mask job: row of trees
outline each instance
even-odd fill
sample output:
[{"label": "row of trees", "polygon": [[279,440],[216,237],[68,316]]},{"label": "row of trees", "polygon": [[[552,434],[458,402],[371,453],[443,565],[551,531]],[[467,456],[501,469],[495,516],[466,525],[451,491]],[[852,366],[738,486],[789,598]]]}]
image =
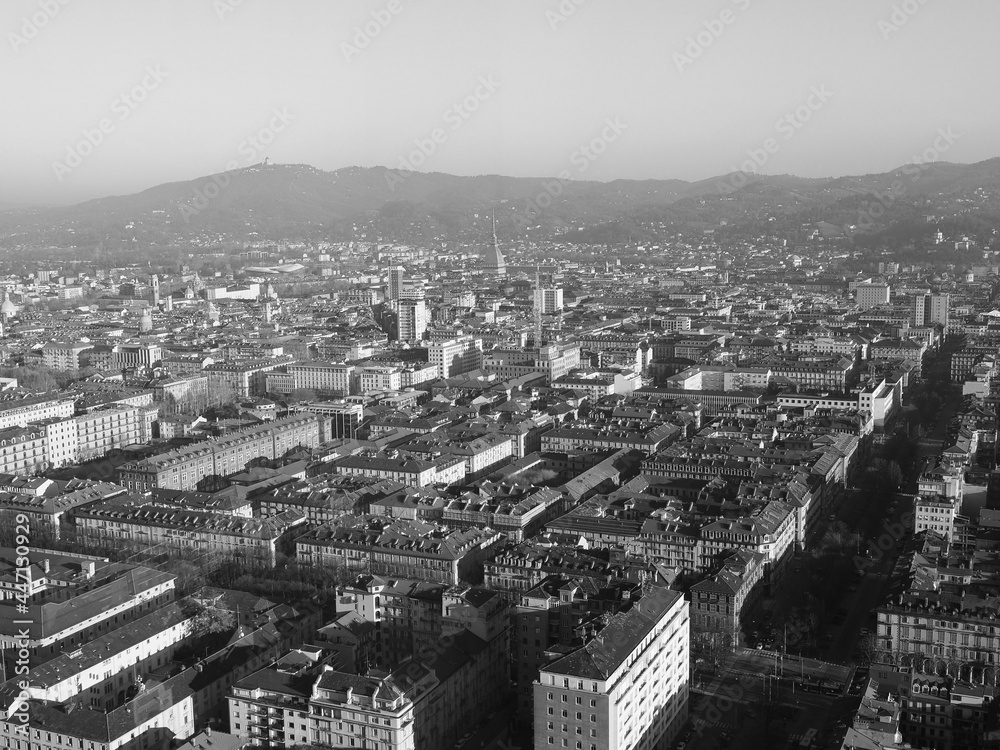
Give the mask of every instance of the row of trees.
[{"label": "row of trees", "polygon": [[62,390],[72,383],[84,378],[91,374],[82,370],[60,370],[37,364],[29,364],[15,367],[0,367],[0,377],[17,379],[19,387],[37,391],[43,391]]}]

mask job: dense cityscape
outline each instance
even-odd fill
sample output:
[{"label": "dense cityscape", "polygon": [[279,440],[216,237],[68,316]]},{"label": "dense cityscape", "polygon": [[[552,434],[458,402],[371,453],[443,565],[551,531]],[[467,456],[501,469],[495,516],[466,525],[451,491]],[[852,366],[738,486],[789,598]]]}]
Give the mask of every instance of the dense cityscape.
[{"label": "dense cityscape", "polygon": [[[578,246],[562,241],[504,243],[496,231],[496,208],[483,208],[481,244],[453,248],[373,242],[248,241],[212,251],[194,246],[177,265],[152,260],[109,268],[40,249],[35,270],[4,275],[0,455],[4,696],[3,746],[14,750],[150,748],[751,747],[992,747],[996,737],[999,490],[996,463],[1000,285],[993,237],[948,236],[932,221],[919,242],[940,251],[978,254],[975,265],[900,263],[908,249],[857,252],[846,237],[812,232],[806,249],[769,235],[742,244],[681,240],[655,248]],[[645,251],[656,265],[631,260]]]},{"label": "dense cityscape", "polygon": [[1000,69],[1000,2],[664,0],[4,0],[0,17],[0,597],[0,750],[1000,750],[1000,111],[992,73]]}]

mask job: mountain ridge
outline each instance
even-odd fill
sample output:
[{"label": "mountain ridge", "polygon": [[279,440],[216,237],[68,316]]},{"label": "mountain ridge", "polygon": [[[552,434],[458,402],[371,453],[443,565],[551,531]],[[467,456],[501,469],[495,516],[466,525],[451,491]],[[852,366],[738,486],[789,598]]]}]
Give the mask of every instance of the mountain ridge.
[{"label": "mountain ridge", "polygon": [[60,235],[76,235],[75,240],[92,241],[132,233],[152,243],[203,236],[356,239],[373,236],[398,241],[482,239],[482,220],[475,215],[495,208],[499,227],[507,236],[560,238],[571,232],[573,241],[607,242],[611,236],[649,238],[673,231],[753,231],[764,223],[780,227],[823,221],[848,233],[884,230],[899,221],[913,222],[918,214],[1000,220],[1000,156],[971,164],[940,162],[903,165],[889,172],[821,178],[735,172],[695,181],[621,178],[607,182],[496,175],[459,176],[438,172],[405,172],[384,167],[347,167],[327,172],[305,164],[259,164],[184,181],[163,183],[133,194],[96,198],[68,206],[7,208],[0,216],[0,236],[9,241],[41,239],[58,244]]}]

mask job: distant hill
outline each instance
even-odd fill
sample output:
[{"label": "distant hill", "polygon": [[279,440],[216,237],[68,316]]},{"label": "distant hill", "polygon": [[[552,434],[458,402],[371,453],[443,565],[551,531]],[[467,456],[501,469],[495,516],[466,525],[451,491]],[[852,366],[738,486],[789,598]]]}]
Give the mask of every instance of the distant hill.
[{"label": "distant hill", "polygon": [[823,179],[736,173],[694,182],[678,180],[617,180],[609,183],[487,175],[471,177],[353,167],[327,172],[305,165],[260,165],[183,182],[163,184],[133,195],[106,197],[66,207],[14,208],[0,212],[0,237],[15,243],[40,241],[81,246],[106,240],[139,238],[150,243],[172,242],[197,236],[318,238],[412,241],[481,241],[487,236],[488,212],[495,209],[500,233],[507,237],[564,237],[587,242],[638,240],[708,229],[729,233],[783,230],[824,222],[823,232],[875,232],[903,224],[919,225],[929,215],[996,223],[1000,218],[1000,158],[968,165],[939,162],[920,166],[908,165],[888,173]]}]

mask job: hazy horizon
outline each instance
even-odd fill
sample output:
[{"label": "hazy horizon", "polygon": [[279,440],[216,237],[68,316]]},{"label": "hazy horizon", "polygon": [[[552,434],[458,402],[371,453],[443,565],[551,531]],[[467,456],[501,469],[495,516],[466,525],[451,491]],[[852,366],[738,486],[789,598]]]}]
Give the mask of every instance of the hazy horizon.
[{"label": "hazy horizon", "polygon": [[706,179],[751,165],[753,172],[822,178],[888,172],[919,158],[969,164],[1000,155],[1000,109],[978,73],[999,69],[1000,53],[990,36],[1000,18],[1000,4],[977,0],[955,7],[918,0],[847,0],[827,7],[790,0],[721,0],[694,7],[671,7],[647,0],[615,5],[608,0],[438,0],[433,6],[406,0],[330,4],[312,0],[108,0],[98,8],[65,0],[11,0],[0,17],[0,60],[9,74],[0,83],[0,93],[14,106],[6,131],[1,204],[64,204],[134,192],[261,162],[310,165],[328,172],[347,167],[413,167],[422,172],[593,180]]},{"label": "hazy horizon", "polygon": [[[173,182],[196,182],[203,178],[212,176],[208,174],[200,174],[178,180],[171,180],[165,183],[158,183],[140,187],[134,191],[126,193],[112,193],[84,198],[79,201],[69,201],[61,203],[33,203],[11,204],[0,202],[0,210],[7,208],[23,208],[51,206],[67,206],[90,201],[136,194]],[[764,176],[783,176],[800,177],[806,179],[835,179],[845,177],[862,177],[868,174],[879,174],[891,172],[906,165],[901,164],[878,173],[837,174],[810,176],[787,173],[778,173]],[[451,173],[443,173],[438,170],[426,170],[425,174],[438,173],[458,177],[522,177],[526,179],[556,179],[557,175],[504,175],[496,173],[484,173],[461,175]],[[621,180],[665,180],[684,179],[667,177],[645,178],[612,177],[607,179],[586,178],[578,181],[583,182],[609,183]],[[332,172],[347,169],[377,169],[382,168],[392,171],[396,171],[386,165],[363,166],[354,164],[321,171]],[[978,162],[951,162],[944,160],[935,163],[959,166],[969,166],[1000,157],[996,156],[984,159]],[[320,169],[314,165],[298,162],[292,163],[272,162],[268,165],[273,167],[286,166],[306,166]],[[683,181],[690,183],[694,183],[726,176],[720,173]],[[252,164],[238,167],[242,169],[256,165]]]}]

